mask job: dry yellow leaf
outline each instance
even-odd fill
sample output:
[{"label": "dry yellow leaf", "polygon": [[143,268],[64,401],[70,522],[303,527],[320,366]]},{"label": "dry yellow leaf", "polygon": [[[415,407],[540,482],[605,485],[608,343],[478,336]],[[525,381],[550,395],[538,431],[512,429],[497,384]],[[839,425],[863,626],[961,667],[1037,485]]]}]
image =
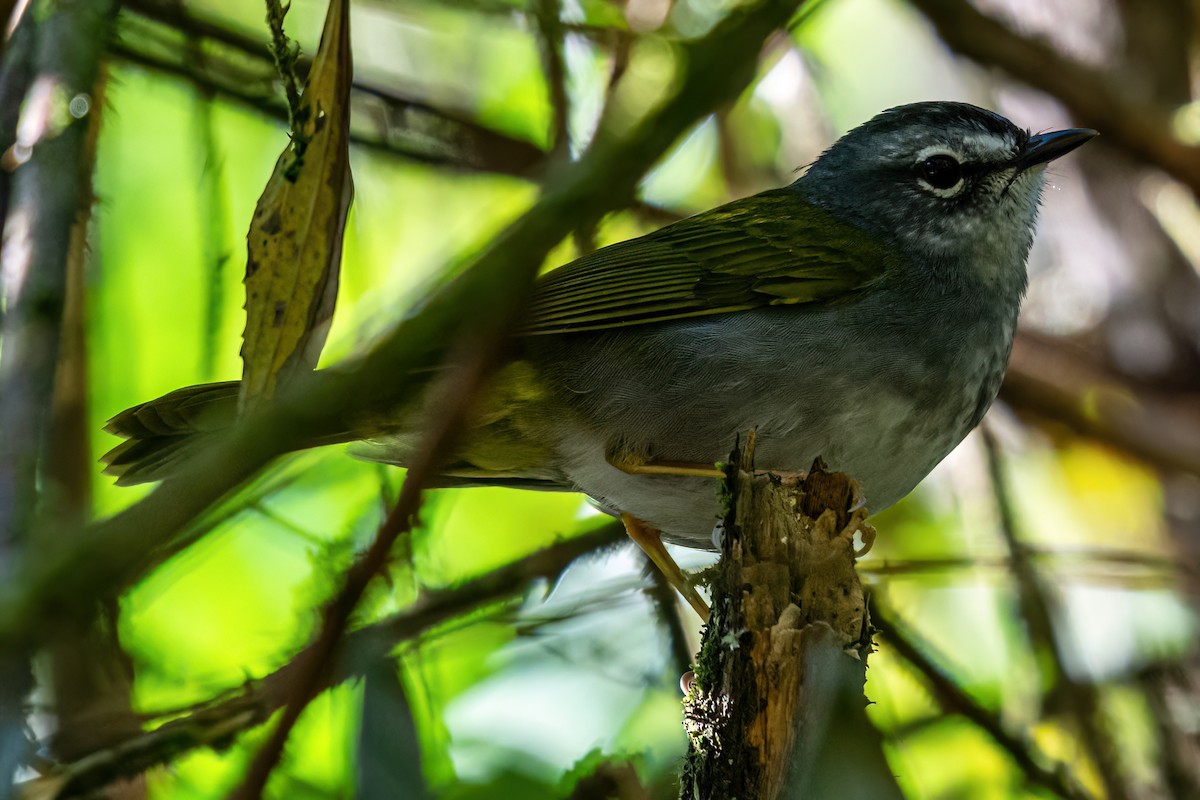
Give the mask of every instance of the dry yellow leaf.
[{"label": "dry yellow leaf", "polygon": [[314,370],[327,335],[336,299],[344,226],[353,192],[349,161],[349,97],[352,74],[352,60],[349,39],[349,0],[331,0],[322,38],[302,96],[292,142],[280,157],[257,206],[247,235],[248,255],[245,279],[247,319],[241,354],[244,362],[239,408],[244,412],[261,399],[269,399],[296,374]]}]

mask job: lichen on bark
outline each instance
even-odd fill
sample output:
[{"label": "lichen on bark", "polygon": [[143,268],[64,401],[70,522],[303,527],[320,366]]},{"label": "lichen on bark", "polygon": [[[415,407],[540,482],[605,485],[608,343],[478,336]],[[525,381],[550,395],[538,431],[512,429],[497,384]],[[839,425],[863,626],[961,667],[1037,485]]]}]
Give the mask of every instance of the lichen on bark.
[{"label": "lichen on bark", "polygon": [[685,707],[685,727],[689,736],[689,750],[681,781],[680,798],[714,800],[821,797],[832,787],[824,769],[826,743],[849,739],[862,744],[872,795],[854,789],[863,776],[847,776],[847,796],[901,797],[884,763],[877,732],[866,723],[862,691],[867,657],[872,650],[867,596],[855,570],[856,539],[868,543],[875,537],[864,508],[855,508],[858,489],[849,475],[828,472],[819,458],[804,478],[787,480],[754,471],[752,434],[729,460],[727,485],[730,501],[726,519],[721,563],[714,572],[712,617],[705,632]]}]

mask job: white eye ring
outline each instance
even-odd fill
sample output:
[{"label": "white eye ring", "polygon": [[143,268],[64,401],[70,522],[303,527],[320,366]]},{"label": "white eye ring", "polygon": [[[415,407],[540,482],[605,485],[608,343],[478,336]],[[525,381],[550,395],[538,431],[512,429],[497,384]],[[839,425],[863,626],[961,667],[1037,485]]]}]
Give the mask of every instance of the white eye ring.
[{"label": "white eye ring", "polygon": [[[918,153],[916,162],[919,169],[923,168],[932,160],[941,160],[953,163],[954,167],[960,168],[964,160],[960,154],[950,148],[940,145],[936,145],[925,148]],[[945,198],[951,198],[962,192],[965,187],[965,178],[960,173],[957,181],[948,186],[935,186],[923,175],[918,175],[917,182],[924,190],[938,197]]]}]

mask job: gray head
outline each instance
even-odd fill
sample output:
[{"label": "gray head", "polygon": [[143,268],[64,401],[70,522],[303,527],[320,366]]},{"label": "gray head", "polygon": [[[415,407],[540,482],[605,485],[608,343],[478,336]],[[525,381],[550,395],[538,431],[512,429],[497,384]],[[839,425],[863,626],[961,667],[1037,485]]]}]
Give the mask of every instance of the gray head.
[{"label": "gray head", "polygon": [[1045,165],[1091,138],[1096,131],[1075,129],[1032,135],[998,114],[969,104],[952,102],[924,102],[888,109],[845,135],[820,157],[793,186],[811,202],[860,227],[928,266],[945,266],[952,274],[967,269],[989,284],[998,282],[1024,290],[1024,265],[1032,239]]}]

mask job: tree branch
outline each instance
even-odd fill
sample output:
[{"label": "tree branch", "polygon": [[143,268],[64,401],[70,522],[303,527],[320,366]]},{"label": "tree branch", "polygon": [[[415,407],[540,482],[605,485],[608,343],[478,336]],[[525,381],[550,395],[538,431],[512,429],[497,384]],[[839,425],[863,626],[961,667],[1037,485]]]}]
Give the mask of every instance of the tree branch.
[{"label": "tree branch", "polygon": [[1200,476],[1200,405],[1194,395],[1183,395],[1178,402],[1171,402],[1123,382],[1094,366],[1063,345],[1046,342],[1029,335],[1018,335],[1014,346],[1010,367],[1001,390],[1001,398],[1016,409],[1067,427],[1076,433],[1114,447],[1160,469],[1182,471]]},{"label": "tree branch", "polygon": [[1124,800],[1130,797],[1128,785],[1122,773],[1117,749],[1109,734],[1109,728],[1100,722],[1101,705],[1097,687],[1072,676],[1065,663],[1069,656],[1064,634],[1055,625],[1061,614],[1020,539],[998,447],[986,426],[981,431],[1003,536],[1009,550],[1010,566],[1016,584],[1020,615],[1035,654],[1047,655],[1054,685],[1065,693],[1070,709],[1078,727],[1078,738],[1091,759],[1105,787],[1106,796],[1112,800]]},{"label": "tree branch", "polygon": [[1057,763],[1048,768],[1041,763],[1043,758],[1031,751],[1028,743],[1007,731],[996,714],[984,708],[968,695],[938,663],[939,659],[926,655],[930,650],[927,644],[917,642],[894,621],[890,612],[876,604],[873,615],[874,626],[887,645],[912,666],[922,677],[940,706],[948,712],[960,715],[982,730],[1009,755],[1030,783],[1040,786],[1067,800],[1091,800],[1091,796],[1076,781],[1065,764]]},{"label": "tree branch", "polygon": [[[284,122],[289,122],[288,104],[276,90],[277,73],[269,43],[192,14],[177,3],[158,0],[131,0],[123,4],[121,35],[111,51],[126,61],[180,77],[211,93]],[[389,87],[359,77],[352,85],[352,140],[360,145],[424,162],[465,169],[479,169],[529,178],[544,163],[546,154],[531,143],[502,134],[463,114],[438,107]],[[303,79],[311,68],[311,58],[301,57],[293,63],[298,77]],[[176,31],[196,46],[180,49],[175,39]],[[203,61],[190,57],[197,49],[204,53]]]},{"label": "tree branch", "polygon": [[[250,682],[241,690],[201,706],[158,727],[91,754],[55,772],[49,779],[61,785],[59,799],[85,796],[117,780],[130,778],[154,767],[166,763],[197,747],[225,747],[239,734],[264,723],[286,702],[302,661],[310,656],[311,645],[269,675]],[[329,675],[324,689],[359,677],[372,661],[386,655],[398,644],[426,634],[443,623],[515,595],[537,579],[554,580],[574,560],[597,549],[609,546],[624,539],[623,528],[614,522],[594,531],[550,546],[478,578],[452,588],[427,592],[406,610],[350,633],[345,640],[345,655]],[[116,719],[116,726],[125,729],[152,721],[153,716]]]},{"label": "tree branch", "polygon": [[[18,583],[22,560],[30,550],[42,492],[40,465],[47,448],[67,289],[67,267],[77,226],[84,224],[91,200],[87,137],[101,55],[109,38],[115,7],[107,0],[90,3],[56,6],[45,13],[24,15],[31,41],[29,80],[10,81],[9,70],[25,72],[19,50],[16,59],[5,59],[5,89],[25,89],[14,143],[8,152],[9,168],[14,170],[4,225],[3,273],[5,312],[0,327],[0,583]],[[0,648],[0,796],[7,796],[14,769],[25,759],[24,702],[33,681],[28,660],[31,647]]]},{"label": "tree branch", "polygon": [[1105,140],[1121,146],[1132,154],[1172,175],[1200,196],[1200,148],[1186,144],[1172,134],[1171,115],[1174,109],[1145,101],[1144,94],[1122,80],[1123,70],[1094,68],[1063,56],[1044,41],[1022,36],[1001,22],[979,11],[966,0],[911,0],[912,4],[928,17],[948,47],[981,64],[999,67],[1017,79],[1051,94],[1063,102],[1078,120],[1101,131]]},{"label": "tree branch", "polygon": [[[442,381],[431,408],[438,409],[409,467],[397,502],[377,533],[368,551],[351,566],[341,590],[326,607],[319,633],[303,659],[297,661],[297,670],[283,714],[268,740],[256,755],[242,784],[231,796],[234,800],[258,800],[300,714],[328,683],[328,676],[352,614],[372,579],[385,569],[397,538],[410,532],[415,523],[425,487],[432,482],[465,425],[479,387],[498,362],[506,332],[502,326],[497,330],[470,331],[468,355]],[[506,326],[503,317],[497,325]]]},{"label": "tree branch", "polygon": [[551,152],[560,157],[568,157],[571,143],[569,131],[570,103],[566,85],[566,66],[563,52],[564,38],[561,18],[562,6],[560,0],[535,0],[534,17],[538,32],[538,41],[552,117],[549,133]]},{"label": "tree branch", "polygon": [[441,287],[363,357],[338,369],[321,371],[296,386],[261,411],[254,412],[196,456],[178,476],[166,481],[140,502],[109,519],[96,523],[70,545],[40,550],[21,565],[20,579],[0,588],[0,649],[41,641],[53,626],[77,617],[98,598],[122,590],[144,573],[150,555],[202,512],[276,456],[373,413],[378,415],[412,398],[421,386],[421,379],[397,380],[438,364],[445,352],[448,331],[458,330],[464,319],[491,322],[480,311],[506,317],[518,314],[534,274],[550,250],[582,220],[594,220],[632,197],[642,174],[697,120],[741,91],[753,75],[756,57],[765,39],[794,12],[800,0],[765,0],[739,7],[701,39],[681,44],[675,93],[631,127],[615,128],[610,119],[580,160],[558,171],[532,209],[495,239],[460,276]]}]

